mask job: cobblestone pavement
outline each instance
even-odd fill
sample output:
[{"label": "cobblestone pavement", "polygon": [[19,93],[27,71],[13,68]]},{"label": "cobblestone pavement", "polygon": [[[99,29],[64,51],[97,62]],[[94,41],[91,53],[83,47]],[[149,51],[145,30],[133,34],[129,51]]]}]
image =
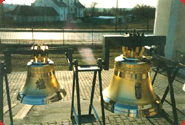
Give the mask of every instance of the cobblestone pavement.
[{"label": "cobblestone pavement", "polygon": [[[70,112],[72,89],[72,81],[73,71],[56,71],[56,76],[58,80],[63,86],[67,92],[67,96],[61,101],[54,103],[42,106],[33,106],[32,108],[24,119],[14,119],[14,124],[22,124],[29,125],[33,124],[38,125],[48,125],[59,124],[64,125],[73,124],[70,118]],[[162,105],[166,113],[166,115],[169,119],[165,118],[160,115],[150,118],[133,118],[114,114],[107,111],[105,112],[106,116],[106,124],[109,125],[165,125],[170,125],[170,120],[174,121],[173,120],[173,115],[171,106],[166,102]],[[12,108],[13,112],[14,117],[20,109],[25,105],[20,103],[16,99],[17,94],[24,85],[26,80],[27,72],[14,72],[10,74],[9,73],[8,77],[10,89],[10,94],[12,103],[17,105]],[[80,93],[82,108],[82,114],[88,112],[88,108],[91,90],[91,85],[93,76],[93,72],[79,72]],[[185,119],[185,92],[182,91],[182,86],[185,80],[181,79],[179,80],[175,80],[173,85],[174,85],[175,96],[176,98],[176,102],[178,110],[179,124],[183,123]],[[161,98],[163,94],[167,85],[167,76],[160,74],[158,74],[154,86],[154,90],[156,94]],[[102,71],[102,76],[103,90],[107,87],[111,79],[112,75],[113,69],[108,70],[110,71]],[[99,97],[99,87],[96,83],[95,89],[95,97],[94,104],[101,117],[100,106],[98,99]],[[9,124],[9,116],[7,111],[4,115],[5,124]],[[87,125],[93,124],[95,125],[100,123],[96,121],[89,121],[89,123],[83,123]],[[5,91],[4,87],[4,106],[8,105],[7,104]],[[170,103],[170,98],[168,93],[167,99]],[[154,74],[152,71],[152,77]],[[98,79],[97,82],[98,84]]]}]

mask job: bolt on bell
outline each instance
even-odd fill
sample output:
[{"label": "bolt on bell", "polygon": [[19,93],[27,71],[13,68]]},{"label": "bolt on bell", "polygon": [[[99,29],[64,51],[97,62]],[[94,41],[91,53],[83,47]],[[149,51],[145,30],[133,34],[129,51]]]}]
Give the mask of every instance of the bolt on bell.
[{"label": "bolt on bell", "polygon": [[33,105],[42,105],[58,101],[64,98],[66,94],[66,92],[59,82],[57,80],[55,75],[54,66],[54,62],[48,58],[48,54],[47,49],[48,51],[48,46],[42,45],[34,45],[31,47],[32,53],[33,51],[32,58],[27,64],[27,77],[26,82],[24,86],[19,93],[17,97],[17,98],[21,103]]}]

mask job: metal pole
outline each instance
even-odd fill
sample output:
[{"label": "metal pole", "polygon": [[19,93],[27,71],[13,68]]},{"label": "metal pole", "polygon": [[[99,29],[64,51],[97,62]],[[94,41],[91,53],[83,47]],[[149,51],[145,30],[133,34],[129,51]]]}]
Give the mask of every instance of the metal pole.
[{"label": "metal pole", "polygon": [[93,45],[93,28],[92,30],[92,47]]},{"label": "metal pole", "polygon": [[107,124],[105,122],[105,118],[104,105],[103,99],[102,88],[102,80],[101,76],[102,64],[102,59],[98,59],[98,65],[100,69],[98,72],[99,78],[99,85],[100,93],[101,103],[101,107],[102,117],[103,125]]},{"label": "metal pole", "polygon": [[5,51],[4,56],[5,63],[6,65],[6,69],[7,73],[11,73],[12,71],[12,66],[11,57],[11,53],[10,53],[7,51]]},{"label": "metal pole", "polygon": [[63,29],[63,46],[64,44],[64,27]]},{"label": "metal pole", "polygon": [[[173,84],[172,86],[173,82],[173,81],[175,78],[174,76],[174,79],[172,77],[171,78],[171,73],[170,69],[166,67],[167,72],[168,82],[169,85],[168,85],[170,93],[171,102],[172,104],[172,108],[174,120],[174,125],[178,125],[178,118],[176,109],[176,105],[174,93]],[[176,75],[177,73],[173,75],[177,76]]]},{"label": "metal pole", "polygon": [[[71,110],[71,120],[73,116],[73,114],[74,110],[73,112],[74,105],[74,101],[75,87],[76,82],[75,84],[76,80],[75,74],[76,76],[75,71],[73,71],[73,79],[72,92],[72,97]],[[75,68],[75,70],[76,70],[76,69]]]},{"label": "metal pole", "polygon": [[34,37],[33,34],[33,26],[32,28],[32,41]]},{"label": "metal pole", "polygon": [[154,76],[152,81],[152,85],[154,85],[154,82],[156,78],[160,68],[160,63],[158,63],[157,69]]},{"label": "metal pole", "polygon": [[[173,77],[171,78],[172,80],[170,81],[168,80],[168,83],[173,83],[177,74],[179,70],[179,68],[176,68],[175,71],[173,72],[172,76],[171,76],[167,74],[168,76]],[[169,85],[167,87],[164,94],[163,94],[163,97],[162,96],[161,103],[163,104],[164,101],[164,102],[168,93],[170,88],[169,88]],[[166,71],[168,73],[169,69],[166,68]],[[169,79],[169,78],[168,79]]]},{"label": "metal pole", "polygon": [[75,70],[76,82],[76,87],[77,101],[78,115],[78,123],[77,124],[81,125],[81,111],[80,98],[80,94],[79,83],[78,70],[78,62],[79,61],[75,60],[75,64],[76,72]]},{"label": "metal pole", "polygon": [[118,0],[117,0],[116,5],[116,21],[115,30],[117,30],[117,26],[118,18]]},{"label": "metal pole", "polygon": [[34,35],[33,30],[33,26],[32,29],[32,39],[34,45],[35,43]]},{"label": "metal pole", "polygon": [[9,114],[11,125],[13,125],[12,111],[11,106],[11,102],[9,90],[8,79],[6,71],[5,73],[5,80],[6,88],[7,98],[9,110]]},{"label": "metal pole", "polygon": [[91,96],[89,108],[89,115],[91,115],[92,108],[94,95],[94,91],[96,82],[96,77],[97,71],[94,71],[94,74],[92,86]]},{"label": "metal pole", "polygon": [[0,63],[0,119],[3,124],[3,73],[4,67],[4,63]]}]

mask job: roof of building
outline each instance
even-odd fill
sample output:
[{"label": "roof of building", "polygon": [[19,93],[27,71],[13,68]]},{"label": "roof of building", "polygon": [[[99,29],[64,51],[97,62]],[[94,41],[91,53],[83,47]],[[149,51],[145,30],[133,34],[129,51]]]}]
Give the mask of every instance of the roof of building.
[{"label": "roof of building", "polygon": [[85,6],[84,6],[79,2],[73,4],[78,8],[85,8]]},{"label": "roof of building", "polygon": [[67,7],[67,5],[61,0],[60,1],[59,3],[58,0],[53,0],[54,3],[58,6],[63,7]]},{"label": "roof of building", "polygon": [[117,17],[113,16],[97,16],[99,17],[94,17],[92,18],[99,19],[109,19],[107,20],[111,19],[115,19]]},{"label": "roof of building", "polygon": [[20,5],[16,7],[11,13],[13,15],[28,16],[47,16],[45,15],[50,16],[58,16],[58,13],[51,7],[42,7],[38,6],[40,7],[36,6],[20,6]]}]

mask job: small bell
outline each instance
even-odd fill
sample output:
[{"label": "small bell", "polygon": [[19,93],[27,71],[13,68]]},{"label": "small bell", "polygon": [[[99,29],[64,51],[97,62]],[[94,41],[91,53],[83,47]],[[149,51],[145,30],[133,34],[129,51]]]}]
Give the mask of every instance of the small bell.
[{"label": "small bell", "polygon": [[33,59],[28,62],[27,65],[27,77],[26,82],[20,93],[18,94],[17,98],[21,103],[33,105],[42,105],[47,104],[51,102],[55,102],[60,100],[64,98],[66,94],[66,92],[62,86],[61,85],[57,80],[55,75],[54,66],[54,62],[48,58],[48,54],[47,49],[48,51],[48,46],[42,45],[34,45],[33,47],[32,45],[33,56],[32,54]]}]

